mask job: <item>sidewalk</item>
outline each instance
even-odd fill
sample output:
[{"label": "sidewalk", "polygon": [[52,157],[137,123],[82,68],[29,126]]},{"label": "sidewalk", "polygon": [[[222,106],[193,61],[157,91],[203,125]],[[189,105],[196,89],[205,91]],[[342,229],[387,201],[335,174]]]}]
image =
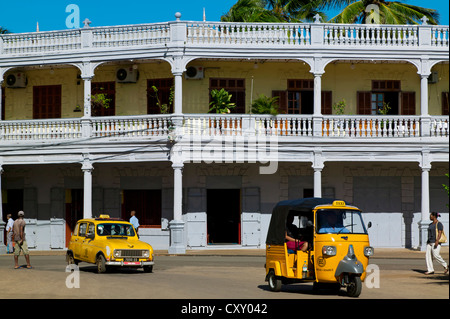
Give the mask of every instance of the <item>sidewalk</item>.
[{"label": "sidewalk", "polygon": [[[190,249],[186,250],[186,254],[180,255],[178,256],[196,256],[194,255],[203,256],[256,256],[265,257],[265,249],[250,249],[246,248],[232,249],[223,249],[203,248],[205,249],[192,250]],[[375,248],[375,255],[370,258],[379,259],[420,259],[425,258],[425,251],[419,251],[403,248]],[[66,252],[65,248],[60,250],[38,251],[30,250],[30,256],[53,256],[58,255],[65,256]],[[447,245],[441,247],[441,256],[449,263],[449,246]],[[155,250],[154,252],[155,256],[166,256],[170,255],[167,250]],[[1,256],[6,256],[6,254],[2,254]]]}]

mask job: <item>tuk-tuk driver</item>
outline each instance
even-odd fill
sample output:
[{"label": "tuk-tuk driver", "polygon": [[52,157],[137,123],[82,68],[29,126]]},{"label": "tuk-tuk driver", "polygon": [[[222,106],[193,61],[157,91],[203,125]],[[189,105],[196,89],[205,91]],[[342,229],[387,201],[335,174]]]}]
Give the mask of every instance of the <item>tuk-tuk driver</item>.
[{"label": "tuk-tuk driver", "polygon": [[294,219],[294,215],[290,214],[289,214],[287,218],[286,225],[286,230],[285,237],[286,245],[288,249],[288,253],[295,253],[296,250],[300,250],[304,252],[306,252],[308,248],[308,244],[306,241],[302,241],[297,238],[299,235],[299,230],[297,226],[293,224]]},{"label": "tuk-tuk driver", "polygon": [[323,225],[321,225],[321,227],[318,232],[319,233],[349,233],[349,230],[342,225],[337,225],[338,217],[336,212],[327,212],[326,215],[326,219],[327,223]]}]

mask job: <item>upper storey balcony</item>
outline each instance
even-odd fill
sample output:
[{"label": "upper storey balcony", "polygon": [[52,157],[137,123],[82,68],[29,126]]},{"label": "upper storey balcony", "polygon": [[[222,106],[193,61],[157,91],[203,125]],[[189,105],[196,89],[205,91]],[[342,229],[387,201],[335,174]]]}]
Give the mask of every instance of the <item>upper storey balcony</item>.
[{"label": "upper storey balcony", "polygon": [[[436,66],[448,65],[449,26],[415,25],[375,25],[308,23],[237,23],[181,21],[178,15],[175,22],[105,27],[91,27],[86,23],[84,29],[0,35],[0,91],[3,95],[0,104],[3,114],[0,124],[0,144],[23,143],[44,143],[48,140],[85,140],[101,137],[117,140],[153,138],[166,141],[177,135],[206,137],[217,136],[275,136],[281,139],[323,140],[328,142],[339,139],[354,140],[421,139],[443,141],[448,135],[448,103],[441,102],[441,96],[448,98],[448,89],[441,88],[448,82],[448,66],[441,87],[430,93],[428,78]],[[126,90],[119,86],[113,91],[116,97],[123,93],[122,101],[134,101],[122,106],[127,111],[99,117],[92,116],[90,108],[92,83],[111,81],[108,77],[112,69],[126,64],[145,69],[143,81],[152,79],[172,78],[174,91],[173,113],[164,115],[131,112],[136,94],[146,94],[145,84],[136,85],[136,90]],[[6,86],[6,75],[18,71],[31,72],[29,86],[61,85],[62,115],[46,118],[23,115],[35,112],[35,91],[30,89],[23,94]],[[212,78],[244,78],[244,95],[241,113],[224,115],[208,114],[208,92],[212,87]],[[252,96],[262,92],[278,95],[286,110],[277,116],[249,114]],[[205,64],[211,74],[204,79],[208,84],[194,85],[183,77],[187,67],[192,63]],[[375,115],[370,105],[374,97],[392,100],[398,110],[388,115]],[[405,82],[403,90],[360,89],[357,82],[373,82]],[[353,109],[348,115],[338,115],[331,113],[331,104],[340,100],[346,94],[352,97]],[[360,73],[353,79],[348,68],[344,73],[340,65],[347,63],[353,70],[353,63],[377,64],[369,66],[367,75]],[[305,78],[309,86],[291,88],[289,80]],[[263,65],[255,76],[245,69],[248,63]],[[59,80],[49,80],[45,70],[57,70]],[[82,106],[83,113],[69,114],[69,103],[71,110],[77,104]],[[154,62],[165,64],[166,70],[149,67]],[[348,80],[353,88],[338,86]],[[76,78],[79,83],[75,84],[69,77]],[[395,71],[390,70],[390,64],[395,65]],[[305,111],[304,106],[309,103],[310,107]],[[28,109],[20,113],[17,109]],[[225,70],[227,62],[231,67]]]}]

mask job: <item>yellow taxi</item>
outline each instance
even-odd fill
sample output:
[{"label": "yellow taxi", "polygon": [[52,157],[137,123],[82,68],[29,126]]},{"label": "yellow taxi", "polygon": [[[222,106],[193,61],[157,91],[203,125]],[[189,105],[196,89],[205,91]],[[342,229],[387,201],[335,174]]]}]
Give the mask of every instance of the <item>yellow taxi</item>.
[{"label": "yellow taxi", "polygon": [[79,220],[76,225],[68,246],[66,257],[68,264],[77,264],[81,262],[96,264],[98,273],[104,273],[110,267],[128,267],[143,268],[144,272],[152,272],[154,263],[154,259],[152,246],[144,242],[139,240],[136,231],[131,223],[120,219],[112,218],[108,215],[100,215],[100,218],[85,219]]}]

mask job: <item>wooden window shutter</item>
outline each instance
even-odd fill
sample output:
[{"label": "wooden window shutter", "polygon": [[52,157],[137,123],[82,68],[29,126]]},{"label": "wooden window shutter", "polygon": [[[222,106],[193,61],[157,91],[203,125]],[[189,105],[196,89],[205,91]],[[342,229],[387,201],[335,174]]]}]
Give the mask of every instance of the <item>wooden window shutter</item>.
[{"label": "wooden window shutter", "polygon": [[321,94],[321,113],[324,115],[331,115],[332,113],[332,91],[322,91]]},{"label": "wooden window shutter", "polygon": [[278,91],[274,90],[276,91],[272,91],[272,97],[279,97],[278,101],[279,109],[279,113],[282,114],[286,114],[288,113],[287,109],[288,105],[287,100],[287,91]]},{"label": "wooden window shutter", "polygon": [[115,116],[115,82],[92,82],[91,87],[91,95],[101,94],[105,94],[106,99],[110,99],[108,108],[101,106],[97,106],[92,108],[92,116]]},{"label": "wooden window shutter", "polygon": [[33,119],[59,118],[61,118],[61,85],[51,85],[47,86],[33,86]]},{"label": "wooden window shutter", "polygon": [[449,115],[449,92],[442,92],[442,115]]},{"label": "wooden window shutter", "polygon": [[357,92],[357,114],[364,115],[370,115],[371,113],[371,92]]},{"label": "wooden window shutter", "polygon": [[1,101],[1,107],[2,107],[1,111],[1,115],[0,119],[3,120],[5,120],[5,99],[6,101],[5,92],[6,88],[2,88]]},{"label": "wooden window shutter", "polygon": [[401,114],[404,115],[416,115],[415,98],[415,92],[402,92],[401,95]]}]

